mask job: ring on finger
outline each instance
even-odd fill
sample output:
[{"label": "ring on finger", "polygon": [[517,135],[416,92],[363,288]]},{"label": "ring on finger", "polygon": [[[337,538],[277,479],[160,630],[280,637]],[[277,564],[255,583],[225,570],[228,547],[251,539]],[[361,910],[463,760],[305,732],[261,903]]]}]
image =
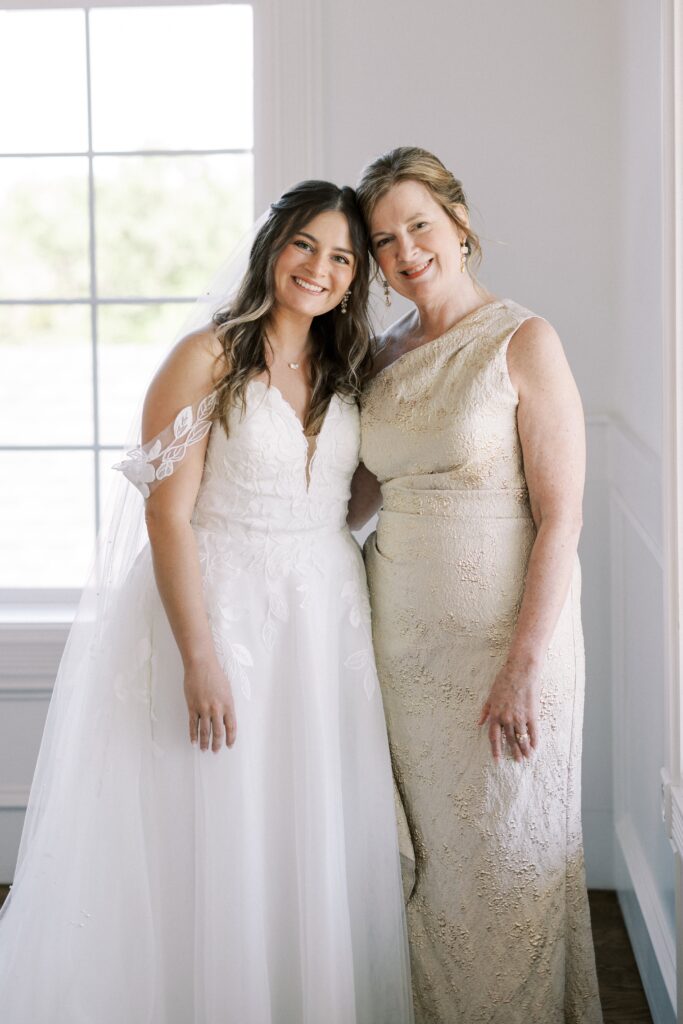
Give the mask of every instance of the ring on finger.
[{"label": "ring on finger", "polygon": [[518,744],[525,742],[529,739],[529,735],[526,731],[523,733],[515,733],[515,738]]}]

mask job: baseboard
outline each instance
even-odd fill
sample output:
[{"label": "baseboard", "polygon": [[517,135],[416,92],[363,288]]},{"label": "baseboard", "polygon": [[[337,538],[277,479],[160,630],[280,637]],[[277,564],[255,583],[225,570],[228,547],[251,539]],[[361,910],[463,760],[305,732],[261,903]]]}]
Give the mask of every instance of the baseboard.
[{"label": "baseboard", "polygon": [[624,820],[616,824],[614,853],[620,905],[652,1016],[654,1024],[676,1024],[676,950],[675,937],[670,927],[647,863],[637,838],[628,821]]}]

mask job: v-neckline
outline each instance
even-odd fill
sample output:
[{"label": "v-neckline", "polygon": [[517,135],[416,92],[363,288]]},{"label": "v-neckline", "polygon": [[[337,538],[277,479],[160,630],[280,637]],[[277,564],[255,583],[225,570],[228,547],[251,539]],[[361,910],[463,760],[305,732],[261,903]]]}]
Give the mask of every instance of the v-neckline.
[{"label": "v-neckline", "polygon": [[[310,494],[313,472],[313,467],[318,451],[320,440],[329,416],[331,405],[336,395],[332,395],[318,433],[310,436],[306,435],[304,425],[293,406],[285,397],[281,390],[274,384],[268,384],[264,381],[259,379],[253,379],[248,383],[259,385],[267,392],[274,392],[282,406],[286,409],[297,425],[299,435],[304,445],[306,452],[304,468],[304,478],[306,494]],[[311,446],[310,441],[315,440],[315,444]]]}]

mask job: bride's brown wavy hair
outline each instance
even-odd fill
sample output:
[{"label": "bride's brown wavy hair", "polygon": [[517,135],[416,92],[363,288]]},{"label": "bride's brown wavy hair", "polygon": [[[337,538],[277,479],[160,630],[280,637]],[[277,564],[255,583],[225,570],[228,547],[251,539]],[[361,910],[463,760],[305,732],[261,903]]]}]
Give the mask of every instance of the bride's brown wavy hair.
[{"label": "bride's brown wavy hair", "polygon": [[371,366],[371,331],[367,313],[369,286],[369,247],[365,225],[352,188],[318,180],[306,180],[295,185],[272,204],[267,219],[258,232],[251,248],[248,267],[237,294],[228,307],[218,310],[213,317],[216,335],[222,346],[226,369],[217,389],[217,404],[214,416],[227,426],[230,409],[237,404],[245,408],[245,390],[250,380],[268,370],[266,358],[266,327],[275,302],[274,266],[285,246],[315,217],[323,212],[336,211],[343,213],[348,223],[355,263],[355,271],[346,313],[342,314],[339,306],[312,320],[311,330],[315,344],[311,359],[312,395],[304,428],[308,435],[319,431],[332,395],[337,393],[353,401],[358,397]]}]

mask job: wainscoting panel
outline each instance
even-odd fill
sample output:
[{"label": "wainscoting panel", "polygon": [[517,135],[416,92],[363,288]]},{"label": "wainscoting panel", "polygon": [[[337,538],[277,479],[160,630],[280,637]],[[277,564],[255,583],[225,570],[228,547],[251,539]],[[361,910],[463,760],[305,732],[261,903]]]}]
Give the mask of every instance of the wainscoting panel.
[{"label": "wainscoting panel", "polygon": [[620,901],[655,1024],[671,1024],[676,1006],[674,859],[662,820],[660,804],[661,768],[667,764],[666,686],[662,557],[662,461],[616,419],[610,426],[610,536],[612,635],[612,676],[615,861]]}]

